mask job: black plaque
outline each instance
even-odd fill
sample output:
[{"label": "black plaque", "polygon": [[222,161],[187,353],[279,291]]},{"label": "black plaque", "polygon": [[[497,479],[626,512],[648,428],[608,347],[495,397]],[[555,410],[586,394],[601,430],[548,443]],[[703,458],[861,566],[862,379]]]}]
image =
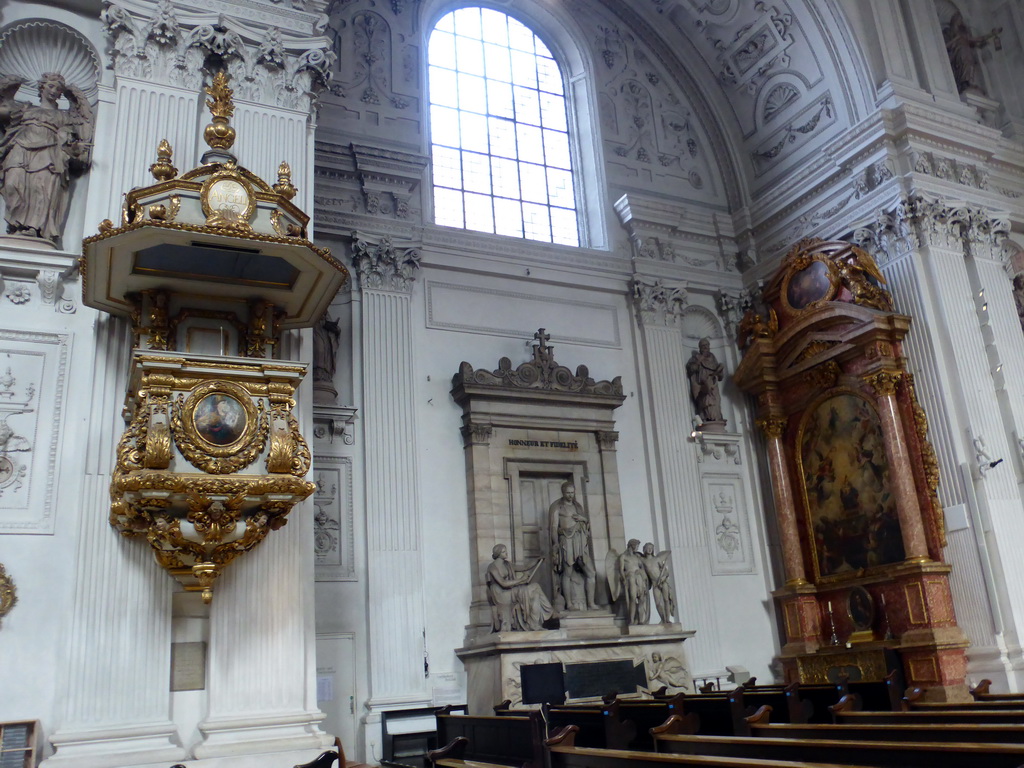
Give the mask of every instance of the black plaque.
[{"label": "black plaque", "polygon": [[597,662],[570,664],[565,664],[565,683],[570,699],[599,697],[613,691],[624,694],[636,693],[637,688],[648,686],[643,663],[635,665],[627,659]]},{"label": "black plaque", "polygon": [[547,703],[564,703],[566,686],[561,663],[555,663],[524,665],[520,667],[522,695],[522,702],[526,704]]}]

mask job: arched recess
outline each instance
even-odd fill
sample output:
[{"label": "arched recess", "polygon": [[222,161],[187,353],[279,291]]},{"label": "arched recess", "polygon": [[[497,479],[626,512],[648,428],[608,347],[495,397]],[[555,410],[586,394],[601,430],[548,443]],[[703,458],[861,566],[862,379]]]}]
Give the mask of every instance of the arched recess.
[{"label": "arched recess", "polygon": [[696,342],[703,338],[707,338],[719,343],[713,346],[719,346],[725,335],[722,325],[713,312],[703,307],[691,305],[685,308],[682,313],[681,326],[684,339]]},{"label": "arched recess", "polygon": [[[580,24],[581,20],[566,11],[562,4],[549,4],[531,0],[515,0],[511,2],[475,2],[471,0],[427,0],[420,8],[420,50],[427,51],[430,33],[443,16],[459,8],[469,6],[492,8],[513,17],[531,29],[547,46],[560,66],[565,77],[568,115],[572,149],[577,166],[574,171],[579,192],[578,209],[583,240],[580,244],[594,248],[608,247],[607,188],[600,141],[582,139],[600,136],[600,123],[597,94],[591,60],[583,43],[589,34]],[[427,68],[423,65],[420,85],[423,93],[428,96]],[[429,135],[424,131],[422,152],[429,153]],[[428,109],[429,99],[424,99],[424,110]]]}]

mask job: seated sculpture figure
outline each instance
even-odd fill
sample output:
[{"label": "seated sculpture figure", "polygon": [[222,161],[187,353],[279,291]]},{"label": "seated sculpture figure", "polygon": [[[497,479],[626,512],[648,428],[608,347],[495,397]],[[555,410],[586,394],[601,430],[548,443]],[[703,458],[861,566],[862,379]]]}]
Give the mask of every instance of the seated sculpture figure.
[{"label": "seated sculpture figure", "polygon": [[492,551],[492,562],[487,569],[487,592],[492,614],[492,628],[494,632],[543,630],[543,622],[553,617],[553,610],[550,602],[539,585],[530,582],[543,559],[538,560],[532,567],[517,567],[508,561],[507,547],[503,544],[496,544]]}]

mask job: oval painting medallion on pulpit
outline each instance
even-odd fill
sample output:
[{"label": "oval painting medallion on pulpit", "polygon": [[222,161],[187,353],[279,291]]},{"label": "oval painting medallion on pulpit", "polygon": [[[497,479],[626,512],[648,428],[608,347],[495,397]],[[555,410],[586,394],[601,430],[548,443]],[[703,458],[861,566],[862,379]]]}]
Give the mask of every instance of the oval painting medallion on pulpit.
[{"label": "oval painting medallion on pulpit", "polygon": [[245,410],[237,400],[229,395],[221,393],[215,393],[209,395],[199,402],[193,414],[194,425],[197,433],[204,440],[217,446],[227,446],[237,441],[244,434],[247,421]]}]

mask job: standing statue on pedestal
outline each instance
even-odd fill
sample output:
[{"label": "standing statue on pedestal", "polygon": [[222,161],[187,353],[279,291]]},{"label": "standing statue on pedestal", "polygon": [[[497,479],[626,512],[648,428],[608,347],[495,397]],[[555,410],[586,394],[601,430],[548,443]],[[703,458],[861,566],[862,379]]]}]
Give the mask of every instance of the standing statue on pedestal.
[{"label": "standing statue on pedestal", "polygon": [[[580,503],[575,500],[575,486],[571,481],[561,484],[562,497],[551,504],[548,511],[549,522],[555,559],[554,570],[566,611],[597,609],[595,598],[595,584],[596,572],[590,552],[590,524],[586,513]],[[578,588],[581,579],[583,584],[583,596]]]},{"label": "standing statue on pedestal", "polygon": [[650,600],[649,591],[651,586],[642,555],[637,551],[641,541],[637,539],[630,539],[626,551],[619,555],[612,548],[606,561],[608,568],[610,594],[613,600],[618,599],[619,595],[623,595],[626,608],[627,625],[647,624],[650,620]]},{"label": "standing statue on pedestal", "polygon": [[[75,86],[67,85],[59,73],[46,73],[38,82],[39,106],[16,101],[14,95],[24,80],[18,76],[0,75],[0,189],[5,205],[6,232],[53,242],[60,236],[66,214],[71,177],[84,172],[89,165],[93,125],[92,111],[83,92]],[[67,98],[71,108],[65,110],[58,108],[58,101],[63,95]]]},{"label": "standing statue on pedestal", "polygon": [[543,560],[539,560],[531,567],[517,567],[507,561],[507,547],[503,544],[496,544],[492,551],[492,562],[487,569],[487,591],[492,613],[492,628],[494,632],[543,630],[543,622],[551,618],[553,614],[552,606],[540,586],[530,582]]},{"label": "standing statue on pedestal", "polygon": [[647,542],[643,548],[643,565],[651,585],[657,610],[662,624],[672,623],[673,617],[678,617],[672,577],[669,561],[671,553],[667,550],[656,554],[653,543]]},{"label": "standing statue on pedestal", "polygon": [[980,64],[976,50],[985,47],[991,38],[995,50],[1001,50],[1000,34],[1003,28],[995,28],[989,34],[979,37],[973,37],[961,13],[957,11],[943,29],[943,34],[947,52],[955,79],[958,92],[963,93],[968,90],[985,94],[979,75]]},{"label": "standing statue on pedestal", "polygon": [[710,350],[710,342],[708,338],[703,338],[699,341],[698,350],[693,351],[690,359],[686,365],[687,376],[690,382],[691,395],[697,414],[700,418],[703,426],[709,424],[723,428],[726,422],[723,418],[719,390],[719,383],[725,376],[724,367]]}]

